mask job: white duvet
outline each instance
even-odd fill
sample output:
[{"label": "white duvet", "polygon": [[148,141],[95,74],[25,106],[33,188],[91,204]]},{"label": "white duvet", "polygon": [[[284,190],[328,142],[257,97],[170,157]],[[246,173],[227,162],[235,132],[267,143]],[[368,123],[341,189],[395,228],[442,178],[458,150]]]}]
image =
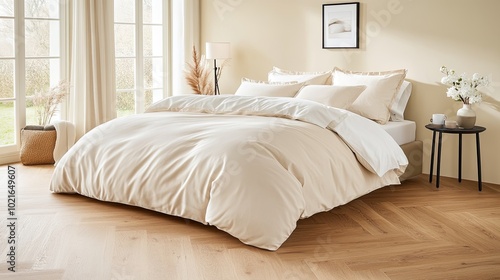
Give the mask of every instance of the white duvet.
[{"label": "white duvet", "polygon": [[299,99],[232,96],[176,96],[160,101],[149,108],[147,113],[116,119],[93,129],[78,141],[62,158],[56,166],[49,189],[56,193],[77,193],[100,200],[133,205],[215,226],[247,244],[270,250],[277,250],[294,230],[298,220],[343,204],[383,186],[399,183],[398,175],[402,174],[407,164],[407,159],[400,148],[389,135],[374,122],[346,111]]}]

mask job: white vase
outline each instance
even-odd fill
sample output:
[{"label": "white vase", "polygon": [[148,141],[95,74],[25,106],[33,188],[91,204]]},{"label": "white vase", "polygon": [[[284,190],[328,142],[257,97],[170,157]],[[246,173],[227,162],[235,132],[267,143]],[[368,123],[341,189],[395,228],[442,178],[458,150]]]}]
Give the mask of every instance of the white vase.
[{"label": "white vase", "polygon": [[475,126],[476,118],[476,114],[474,110],[472,109],[470,104],[463,104],[463,107],[457,111],[457,122],[458,126],[462,128],[469,129],[473,128]]}]

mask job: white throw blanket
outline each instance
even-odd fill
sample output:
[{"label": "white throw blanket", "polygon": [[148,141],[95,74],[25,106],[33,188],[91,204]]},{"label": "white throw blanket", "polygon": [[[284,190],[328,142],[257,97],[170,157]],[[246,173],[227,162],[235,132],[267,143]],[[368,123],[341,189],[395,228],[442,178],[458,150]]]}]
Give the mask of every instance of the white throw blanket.
[{"label": "white throw blanket", "polygon": [[54,160],[56,165],[65,153],[72,147],[75,142],[76,133],[75,126],[73,123],[66,121],[58,121],[53,123],[56,130],[56,141],[53,153]]}]

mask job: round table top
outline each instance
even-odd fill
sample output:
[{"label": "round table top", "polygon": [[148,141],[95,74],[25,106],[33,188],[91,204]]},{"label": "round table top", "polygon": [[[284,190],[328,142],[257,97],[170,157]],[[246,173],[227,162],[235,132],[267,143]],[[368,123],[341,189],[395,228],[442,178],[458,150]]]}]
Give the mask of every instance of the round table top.
[{"label": "round table top", "polygon": [[425,127],[430,130],[435,131],[446,133],[467,134],[478,133],[482,132],[486,130],[486,128],[481,126],[474,126],[473,128],[467,129],[459,127],[455,128],[446,128],[444,125],[428,124]]}]

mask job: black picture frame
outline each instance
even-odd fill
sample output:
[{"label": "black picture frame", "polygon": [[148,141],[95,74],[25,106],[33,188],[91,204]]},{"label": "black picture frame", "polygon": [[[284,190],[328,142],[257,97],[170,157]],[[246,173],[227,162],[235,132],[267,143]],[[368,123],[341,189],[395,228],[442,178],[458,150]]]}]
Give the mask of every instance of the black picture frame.
[{"label": "black picture frame", "polygon": [[347,3],[322,4],[322,21],[323,25],[322,44],[323,49],[344,49],[359,48],[359,12],[360,2],[351,2]]}]

